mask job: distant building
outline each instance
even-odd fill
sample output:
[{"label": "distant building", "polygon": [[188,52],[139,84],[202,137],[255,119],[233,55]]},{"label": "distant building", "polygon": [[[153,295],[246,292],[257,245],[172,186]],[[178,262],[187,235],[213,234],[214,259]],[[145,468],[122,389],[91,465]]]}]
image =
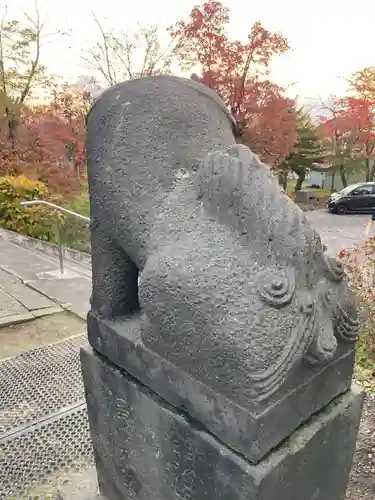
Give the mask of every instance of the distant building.
[{"label": "distant building", "polygon": [[[321,189],[338,191],[342,190],[344,186],[342,182],[339,170],[328,169],[325,171],[320,171],[310,170],[308,175],[304,184],[308,186],[319,186]],[[358,169],[354,169],[346,172],[346,176],[348,185],[364,182],[366,182],[366,175],[364,170]]]},{"label": "distant building", "polygon": [[82,93],[90,93],[91,97],[95,99],[102,93],[104,89],[99,85],[94,77],[84,75],[79,77],[75,83],[69,84],[65,87],[71,90]]}]

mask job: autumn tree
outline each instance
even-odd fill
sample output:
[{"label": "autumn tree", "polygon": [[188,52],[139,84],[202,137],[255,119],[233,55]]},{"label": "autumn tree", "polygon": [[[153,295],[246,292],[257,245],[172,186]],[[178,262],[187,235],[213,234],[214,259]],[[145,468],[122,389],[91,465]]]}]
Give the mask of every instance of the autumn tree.
[{"label": "autumn tree", "polygon": [[242,142],[249,146],[255,153],[259,154],[263,161],[274,167],[279,167],[281,162],[293,149],[296,136],[296,114],[294,110],[295,104],[293,100],[283,97],[281,90],[276,86],[269,83],[260,87],[254,86],[253,91],[247,90],[245,107],[246,111],[245,117],[240,121],[243,125],[243,129]]},{"label": "autumn tree", "polygon": [[333,115],[329,118],[324,118],[321,129],[325,137],[330,140],[332,168],[339,171],[343,185],[346,186],[348,182],[347,177],[351,170],[364,170],[366,177],[366,181],[370,181],[374,180],[375,174],[375,103],[367,98],[362,98],[349,97],[335,100],[331,109]]},{"label": "autumn tree", "polygon": [[227,30],[229,22],[229,9],[219,1],[209,0],[202,5],[194,7],[187,20],[180,20],[169,30],[176,43],[175,52],[184,70],[194,70],[200,81],[218,92],[232,114],[244,129],[244,141],[265,160],[277,165],[281,159],[287,155],[293,146],[294,142],[295,117],[293,112],[294,102],[284,97],[282,89],[269,80],[269,64],[274,57],[287,51],[289,47],[285,38],[280,34],[265,29],[259,21],[252,26],[246,43],[230,39]]},{"label": "autumn tree", "polygon": [[366,98],[350,98],[345,99],[344,116],[346,127],[352,138],[353,148],[353,159],[362,163],[363,161],[366,177],[366,181],[373,181],[375,174],[375,102]]},{"label": "autumn tree", "polygon": [[350,97],[345,100],[345,114],[348,125],[356,139],[356,157],[363,160],[366,174],[366,181],[370,181],[374,180],[375,174],[375,67],[368,67],[354,73],[347,79],[349,86],[349,91]]},{"label": "autumn tree", "polygon": [[67,87],[54,92],[54,97],[50,104],[45,111],[44,118],[42,116],[41,121],[44,125],[44,136],[49,138],[50,147],[57,152],[56,159],[61,165],[70,166],[74,168],[79,178],[85,163],[84,151],[85,137],[85,116],[92,103],[92,99],[89,94],[71,90]]},{"label": "autumn tree", "polygon": [[368,67],[363,69],[352,74],[347,80],[349,88],[348,89],[351,94],[356,98],[361,99],[372,102],[375,102],[375,67]]},{"label": "autumn tree", "polygon": [[138,24],[136,31],[121,31],[117,33],[113,30],[106,30],[95,15],[94,20],[99,32],[99,40],[83,59],[88,67],[93,70],[103,78],[107,84],[114,85],[123,81],[158,74],[166,74],[170,73],[173,56],[173,40],[164,46],[160,40],[160,31],[158,25],[143,26]]},{"label": "autumn tree", "polygon": [[17,147],[10,150],[7,160],[1,163],[1,169],[3,173],[14,175],[23,174],[41,181],[47,185],[51,193],[56,196],[71,197],[78,192],[81,178],[85,175],[85,157],[84,153],[85,131],[85,117],[89,104],[87,95],[65,88],[54,91],[54,97],[48,105],[32,106],[24,106],[22,112],[22,121],[18,127],[17,136]]},{"label": "autumn tree", "polygon": [[34,15],[24,14],[23,20],[8,19],[6,8],[0,23],[0,124],[3,134],[3,140],[8,141],[14,148],[16,139],[16,130],[20,120],[20,115],[22,107],[34,88],[49,84],[50,78],[46,72],[46,68],[41,63],[40,56],[44,38],[48,35],[45,31],[45,26],[36,3]]},{"label": "autumn tree", "polygon": [[39,169],[38,178],[47,184],[54,182],[58,185],[61,174],[70,180],[71,184],[79,184],[74,182],[73,178],[78,180],[85,175],[85,117],[92,100],[87,94],[74,91],[67,86],[54,92],[54,97],[50,104],[35,110],[28,121],[29,133],[35,137],[34,148],[34,154],[38,155],[38,161]]}]

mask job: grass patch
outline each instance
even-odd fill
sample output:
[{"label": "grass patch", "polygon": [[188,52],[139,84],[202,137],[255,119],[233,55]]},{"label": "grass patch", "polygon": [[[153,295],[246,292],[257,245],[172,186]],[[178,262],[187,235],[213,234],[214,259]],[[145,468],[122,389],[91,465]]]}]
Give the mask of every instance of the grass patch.
[{"label": "grass patch", "polygon": [[[330,190],[325,189],[307,188],[308,189],[314,191],[315,194],[317,198],[320,198],[330,196],[331,194]],[[294,198],[295,194],[295,189],[296,181],[288,181],[287,186],[287,193],[290,198]]]},{"label": "grass patch", "polygon": [[[89,227],[87,222],[72,215],[64,215],[65,221],[63,226],[61,229],[61,236],[63,245],[69,248],[84,252],[90,252],[90,236]],[[74,212],[89,217],[90,215],[90,206],[87,186],[83,186],[82,191],[79,195],[65,204],[65,207]]]}]

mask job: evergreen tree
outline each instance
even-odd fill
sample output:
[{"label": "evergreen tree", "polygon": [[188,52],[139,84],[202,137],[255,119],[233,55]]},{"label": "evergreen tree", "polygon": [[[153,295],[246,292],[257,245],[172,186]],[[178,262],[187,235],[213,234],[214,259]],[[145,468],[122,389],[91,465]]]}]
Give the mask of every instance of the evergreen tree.
[{"label": "evergreen tree", "polygon": [[322,140],[317,136],[316,129],[307,111],[301,108],[295,111],[297,115],[297,138],[292,152],[284,159],[281,167],[284,174],[283,179],[284,188],[286,191],[287,185],[287,175],[289,171],[294,172],[298,177],[294,191],[300,190],[305,179],[309,169],[313,168],[315,164],[322,164],[329,155],[325,149]]}]

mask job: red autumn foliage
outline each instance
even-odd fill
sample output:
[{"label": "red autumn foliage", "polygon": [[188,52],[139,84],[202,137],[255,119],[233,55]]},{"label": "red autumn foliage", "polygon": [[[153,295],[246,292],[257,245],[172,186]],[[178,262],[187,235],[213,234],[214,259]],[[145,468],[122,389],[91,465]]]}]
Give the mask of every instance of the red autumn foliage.
[{"label": "red autumn foliage", "polygon": [[229,22],[229,9],[219,1],[209,0],[202,5],[194,7],[187,21],[180,20],[169,30],[177,43],[176,51],[182,63],[189,67],[200,66],[200,81],[218,92],[235,118],[244,128],[244,141],[266,161],[276,166],[292,149],[295,141],[295,133],[296,115],[291,111],[295,103],[283,96],[283,89],[271,82],[268,77],[268,67],[273,57],[287,51],[289,47],[285,38],[280,34],[267,31],[259,21],[253,25],[246,43],[236,40],[230,40],[227,30]]},{"label": "red autumn foliage", "polygon": [[80,177],[84,176],[84,139],[85,135],[84,112],[75,104],[74,100],[60,94],[56,94],[55,98],[48,106],[30,107],[23,106],[20,122],[17,127],[17,138],[14,144],[10,144],[4,138],[1,147],[1,173],[17,175],[22,174],[41,181],[46,184],[51,194],[55,196],[68,197],[73,196],[80,190]]},{"label": "red autumn foliage", "polygon": [[360,167],[364,165],[366,173],[366,181],[373,181],[375,174],[375,101],[369,99],[352,97],[342,99],[338,99],[334,102],[331,110],[333,114],[331,118],[323,118],[320,130],[323,135],[332,137],[335,146],[350,155],[352,160],[357,161]]},{"label": "red autumn foliage", "polygon": [[296,141],[296,114],[294,110],[294,102],[282,96],[280,91],[277,86],[273,86],[270,82],[268,85],[262,85],[260,89],[253,85],[259,95],[251,102],[250,98],[245,104],[247,109],[246,118],[246,124],[242,141],[258,154],[267,163],[274,167],[278,166],[280,162],[292,152]]}]

